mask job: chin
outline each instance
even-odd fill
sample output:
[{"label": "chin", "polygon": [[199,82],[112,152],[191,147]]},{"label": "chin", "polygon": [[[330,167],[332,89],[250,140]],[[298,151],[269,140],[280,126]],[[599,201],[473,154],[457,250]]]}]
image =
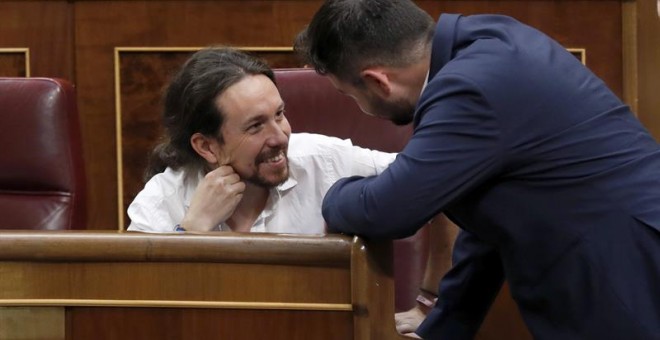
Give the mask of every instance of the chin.
[{"label": "chin", "polygon": [[374,106],[374,112],[382,112],[383,114],[376,116],[384,118],[390,121],[396,125],[406,125],[412,122],[414,117],[415,107],[406,102],[407,101],[399,100],[398,101],[388,102],[376,102]]},{"label": "chin", "polygon": [[289,177],[289,172],[288,167],[282,172],[278,174],[273,174],[266,176],[259,174],[253,177],[245,180],[258,186],[270,189],[271,188],[276,187],[281,184],[285,182]]},{"label": "chin", "polygon": [[390,118],[390,121],[394,124],[398,126],[403,126],[412,123],[413,119],[413,117],[411,116],[409,117],[394,117]]},{"label": "chin", "polygon": [[400,126],[407,125],[411,123],[412,123],[414,116],[414,112],[408,111],[402,112],[404,111],[399,111],[392,114],[387,118],[394,124]]}]

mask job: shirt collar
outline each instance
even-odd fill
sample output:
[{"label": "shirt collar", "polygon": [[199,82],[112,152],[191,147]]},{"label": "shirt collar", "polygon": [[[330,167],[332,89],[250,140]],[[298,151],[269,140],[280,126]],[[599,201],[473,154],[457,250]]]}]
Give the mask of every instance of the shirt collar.
[{"label": "shirt collar", "polygon": [[287,180],[283,183],[274,188],[279,192],[282,193],[289,190],[297,185],[297,181],[291,176],[289,176]]},{"label": "shirt collar", "polygon": [[428,83],[430,70],[427,70],[426,76],[425,77],[425,81],[420,92],[420,97],[421,95],[424,91]]}]

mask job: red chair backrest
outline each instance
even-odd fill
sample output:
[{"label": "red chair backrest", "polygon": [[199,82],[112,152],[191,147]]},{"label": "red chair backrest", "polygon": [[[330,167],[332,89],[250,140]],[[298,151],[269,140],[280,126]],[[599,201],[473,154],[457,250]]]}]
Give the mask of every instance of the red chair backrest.
[{"label": "red chair backrest", "polygon": [[79,229],[85,228],[86,218],[86,185],[78,115],[74,88],[69,82],[60,79],[38,78],[0,78],[0,160],[0,229],[38,229],[42,230]]}]

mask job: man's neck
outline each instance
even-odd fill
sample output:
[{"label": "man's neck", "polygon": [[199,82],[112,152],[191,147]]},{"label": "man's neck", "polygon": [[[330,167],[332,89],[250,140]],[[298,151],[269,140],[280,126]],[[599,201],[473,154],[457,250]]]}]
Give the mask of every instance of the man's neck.
[{"label": "man's neck", "polygon": [[246,187],[241,200],[231,217],[225,222],[234,232],[249,232],[259,216],[265,208],[269,197],[269,189],[249,183],[246,183]]}]

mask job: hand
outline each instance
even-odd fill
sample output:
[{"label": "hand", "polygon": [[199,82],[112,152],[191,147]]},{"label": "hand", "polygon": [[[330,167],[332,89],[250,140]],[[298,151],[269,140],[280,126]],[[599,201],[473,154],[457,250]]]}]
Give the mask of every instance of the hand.
[{"label": "hand", "polygon": [[395,314],[395,319],[396,329],[399,333],[408,337],[415,338],[421,338],[414,333],[425,318],[426,316],[419,307],[415,307],[407,311]]},{"label": "hand", "polygon": [[409,338],[421,339],[421,337],[419,337],[416,333],[412,332],[411,333],[407,333],[403,334],[402,335]]},{"label": "hand", "polygon": [[193,197],[188,211],[181,224],[184,229],[190,231],[210,231],[219,224],[225,221],[232,215],[238,204],[241,200],[245,189],[245,185],[231,166],[224,165],[219,167],[214,170],[207,173],[198,186]]}]

